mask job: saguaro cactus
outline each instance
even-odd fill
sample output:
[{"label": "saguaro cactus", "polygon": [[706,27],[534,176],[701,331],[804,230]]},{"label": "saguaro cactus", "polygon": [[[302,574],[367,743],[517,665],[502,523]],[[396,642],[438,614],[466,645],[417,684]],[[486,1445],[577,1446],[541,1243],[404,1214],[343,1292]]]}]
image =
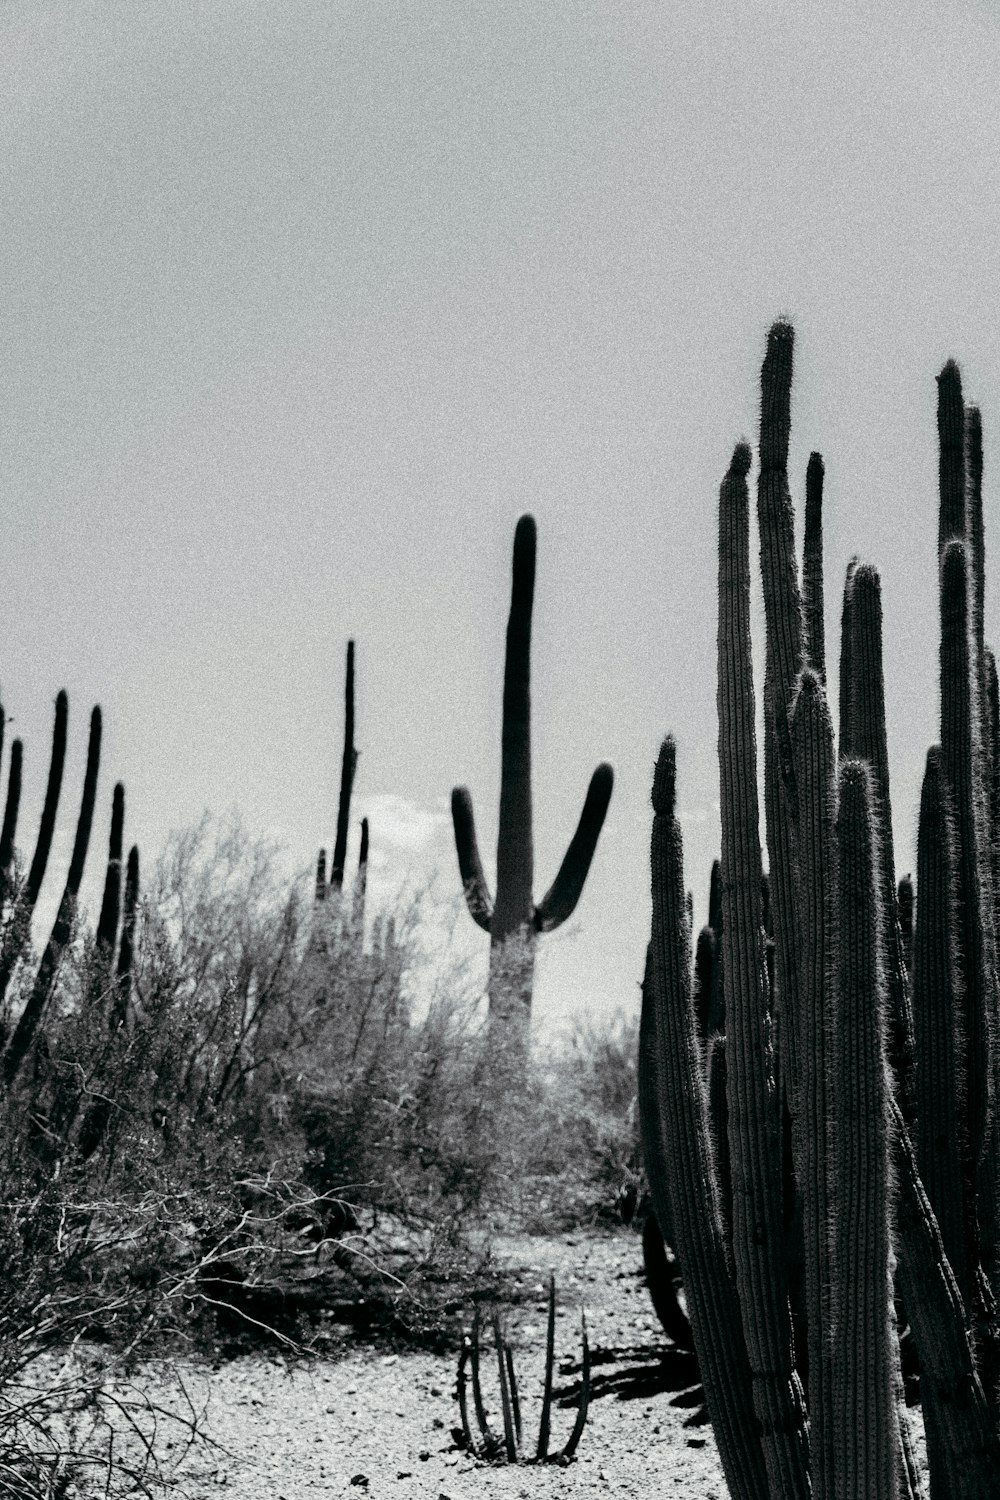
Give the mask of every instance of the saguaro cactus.
[{"label": "saguaro cactus", "polygon": [[355,643],[349,639],[347,647],[345,694],[345,727],[336,839],[331,863],[330,878],[331,887],[338,891],[342,889],[344,879],[351,796],[358,757],[354,742],[354,685],[355,669],[354,665]]},{"label": "saguaro cactus", "polygon": [[[355,641],[348,640],[346,661],[344,737],[336,835],[327,878],[327,850],[320,847],[317,860],[314,901],[317,907],[329,898],[332,904],[329,919],[337,938],[347,938],[360,954],[363,941],[369,831],[367,817],[361,822],[361,846],[358,869],[349,903],[340,899],[344,884],[351,798],[359,754],[354,744],[355,722]],[[313,935],[320,950],[326,950],[328,932],[321,929]]]},{"label": "saguaro cactus", "polygon": [[502,752],[496,900],[489,893],[477,844],[471,795],[464,785],[452,790],[452,813],[460,873],[470,915],[491,936],[490,1009],[491,1017],[528,1016],[531,1000],[536,935],[555,929],[572,914],[582,891],[611,796],[614,772],[606,762],[598,766],[592,777],[580,821],[553,884],[537,906],[533,900],[533,856],[530,735],[530,644],[536,556],[536,524],[529,514],[517,523],[514,540],[512,597],[507,628],[503,701]]}]

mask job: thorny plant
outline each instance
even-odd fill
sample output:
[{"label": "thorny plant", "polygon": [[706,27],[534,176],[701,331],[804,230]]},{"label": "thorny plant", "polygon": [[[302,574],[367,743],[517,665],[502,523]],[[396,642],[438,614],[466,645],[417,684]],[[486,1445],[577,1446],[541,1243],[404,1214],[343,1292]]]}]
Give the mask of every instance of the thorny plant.
[{"label": "thorny plant", "polygon": [[[480,1364],[480,1315],[477,1307],[470,1337],[464,1338],[458,1364],[456,1391],[465,1447],[476,1459],[497,1463],[548,1463],[568,1464],[574,1456],[586,1423],[590,1393],[590,1356],[585,1313],[582,1317],[582,1353],[580,1394],[573,1429],[564,1447],[556,1454],[549,1453],[555,1355],[555,1277],[551,1275],[549,1285],[547,1336],[543,1396],[538,1439],[533,1456],[523,1457],[523,1423],[512,1349],[505,1335],[499,1314],[494,1312],[492,1321],[504,1435],[497,1434],[490,1426],[482,1392]],[[467,1371],[471,1372],[473,1405],[480,1438],[474,1438],[469,1416]]]}]

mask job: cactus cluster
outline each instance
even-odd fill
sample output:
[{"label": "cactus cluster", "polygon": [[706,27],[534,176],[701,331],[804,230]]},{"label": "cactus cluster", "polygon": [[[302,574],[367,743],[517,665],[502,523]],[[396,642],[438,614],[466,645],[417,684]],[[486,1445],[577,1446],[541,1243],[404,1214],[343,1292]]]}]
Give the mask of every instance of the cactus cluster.
[{"label": "cactus cluster", "polygon": [[[502,1436],[491,1428],[482,1393],[480,1317],[476,1309],[471,1334],[463,1340],[457,1371],[456,1397],[458,1401],[464,1448],[476,1458],[495,1463],[549,1463],[568,1464],[574,1456],[585,1426],[589,1407],[591,1362],[585,1314],[582,1318],[581,1389],[573,1426],[567,1441],[558,1453],[549,1453],[554,1385],[556,1306],[555,1280],[553,1274],[549,1280],[546,1358],[538,1439],[532,1456],[524,1456],[522,1415],[512,1350],[503,1330],[499,1313],[492,1318],[503,1429]],[[479,1437],[473,1435],[469,1414],[468,1394],[469,1372],[471,1376],[473,1403]]]},{"label": "cactus cluster", "polygon": [[[643,1146],[655,1212],[678,1257],[708,1406],[729,1488],[738,1500],[916,1496],[923,1492],[904,1399],[899,1330],[905,1316],[917,1346],[932,1498],[994,1495],[1000,1463],[1000,1097],[1000,988],[998,978],[1000,752],[995,661],[983,642],[982,444],[978,412],[965,410],[957,367],[949,363],[939,379],[940,488],[941,742],[928,752],[920,810],[917,880],[895,878],[884,702],[880,578],[857,559],[848,568],[841,621],[839,733],[828,702],[823,618],[822,459],[809,459],[801,586],[787,473],[793,333],[783,321],[772,327],[762,371],[758,512],[765,621],[763,785],[768,877],[761,848],[750,617],[749,446],[737,445],[719,499],[718,696],[722,847],[714,909],[693,963],[676,798],[676,746],[664,741],[653,778],[652,923],[640,1030],[640,1106]],[[712,1086],[721,1055],[725,1089]]]},{"label": "cactus cluster", "polygon": [[501,778],[495,900],[490,895],[477,843],[471,794],[465,785],[452,791],[452,813],[459,868],[468,909],[474,921],[491,936],[489,1006],[491,1020],[516,1027],[526,1022],[531,1010],[536,936],[559,927],[572,913],[580,898],[611,796],[614,771],[603,761],[593,773],[577,829],[552,885],[538,904],[534,903],[530,723],[530,652],[537,537],[535,519],[527,514],[518,521],[514,538],[512,592],[506,637],[501,748]]},{"label": "cactus cluster", "polygon": [[[24,881],[15,876],[15,843],[19,811],[24,749],[19,739],[12,743],[4,817],[0,837],[0,1006],[5,1002],[11,981],[29,947],[32,918],[48,865],[60,800],[68,734],[68,697],[63,690],[56,697],[51,757],[42,812],[33,857]],[[40,1037],[44,1018],[54,991],[60,962],[72,936],[96,806],[102,730],[101,709],[96,705],[91,716],[83,790],[70,863],[54,923],[24,1005],[10,1033],[4,1035],[0,1067],[5,1085],[12,1084]],[[117,961],[115,955],[121,906],[121,866],[124,823],[124,789],[119,782],[114,789],[108,863],[89,989],[90,1003],[97,1004],[111,996],[107,1018],[113,1027],[124,1022],[130,992],[135,914],[138,895],[138,850],[133,846],[128,858],[122,931]],[[3,738],[3,712],[0,708],[0,746]]]}]

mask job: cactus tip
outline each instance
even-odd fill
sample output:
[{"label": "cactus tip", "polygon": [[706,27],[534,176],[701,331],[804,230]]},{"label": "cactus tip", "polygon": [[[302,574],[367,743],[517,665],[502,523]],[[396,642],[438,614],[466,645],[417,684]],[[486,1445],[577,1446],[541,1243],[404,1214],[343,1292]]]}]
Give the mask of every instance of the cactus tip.
[{"label": "cactus tip", "polygon": [[819,673],[811,665],[806,664],[800,670],[793,695],[791,712],[793,716],[797,713],[799,703],[815,703],[824,697],[823,681]]},{"label": "cactus tip", "polygon": [[656,815],[671,818],[674,814],[676,789],[676,745],[673,736],[668,735],[662,742],[655,769],[652,792],[652,803]]},{"label": "cactus tip", "polygon": [[593,774],[591,784],[595,791],[599,791],[602,795],[609,799],[613,788],[614,780],[614,772],[610,762],[602,761],[596,768]]},{"label": "cactus tip", "polygon": [[967,551],[964,539],[960,537],[952,537],[947,542],[941,555],[941,578],[943,587],[965,585],[967,580]]},{"label": "cactus tip", "polygon": [[847,756],[840,762],[839,773],[842,794],[847,795],[854,792],[862,792],[867,796],[871,797],[873,784],[871,766],[868,760],[854,756]]},{"label": "cactus tip", "polygon": [[880,574],[873,563],[855,561],[851,577],[851,588],[860,596],[869,590],[878,602],[881,597],[881,587]]},{"label": "cactus tip", "polygon": [[744,438],[737,443],[733,453],[730,466],[730,473],[741,480],[748,475],[752,464],[752,457],[751,446]]}]

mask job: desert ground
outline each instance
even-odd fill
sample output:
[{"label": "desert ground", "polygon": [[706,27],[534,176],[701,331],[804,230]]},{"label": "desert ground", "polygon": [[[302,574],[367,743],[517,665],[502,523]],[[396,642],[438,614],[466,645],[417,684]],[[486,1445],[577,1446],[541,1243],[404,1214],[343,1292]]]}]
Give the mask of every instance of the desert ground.
[{"label": "desert ground", "polygon": [[[581,1367],[580,1312],[585,1310],[592,1354],[592,1386],[588,1420],[576,1457],[569,1465],[489,1464],[472,1459],[460,1444],[455,1355],[396,1349],[349,1333],[334,1335],[332,1357],[299,1360],[255,1354],[227,1360],[169,1361],[145,1367],[139,1381],[162,1404],[180,1414],[196,1408],[203,1440],[187,1449],[182,1428],[162,1423],[158,1450],[178,1493],[199,1500],[225,1493],[237,1500],[294,1500],[306,1495],[418,1497],[422,1500],[467,1500],[487,1494],[521,1500],[526,1497],[676,1494],[688,1500],[723,1500],[728,1493],[704,1407],[695,1358],[673,1346],[660,1329],[645,1288],[639,1235],[624,1229],[505,1239],[496,1251],[511,1272],[505,1320],[515,1351],[528,1448],[537,1432],[543,1369],[548,1274],[555,1270],[558,1288],[556,1348],[558,1405],[553,1420],[553,1448],[561,1447],[571,1429]],[[499,1394],[490,1361],[484,1361],[484,1396],[498,1426]],[[923,1451],[918,1411],[911,1411],[921,1456]]]}]

